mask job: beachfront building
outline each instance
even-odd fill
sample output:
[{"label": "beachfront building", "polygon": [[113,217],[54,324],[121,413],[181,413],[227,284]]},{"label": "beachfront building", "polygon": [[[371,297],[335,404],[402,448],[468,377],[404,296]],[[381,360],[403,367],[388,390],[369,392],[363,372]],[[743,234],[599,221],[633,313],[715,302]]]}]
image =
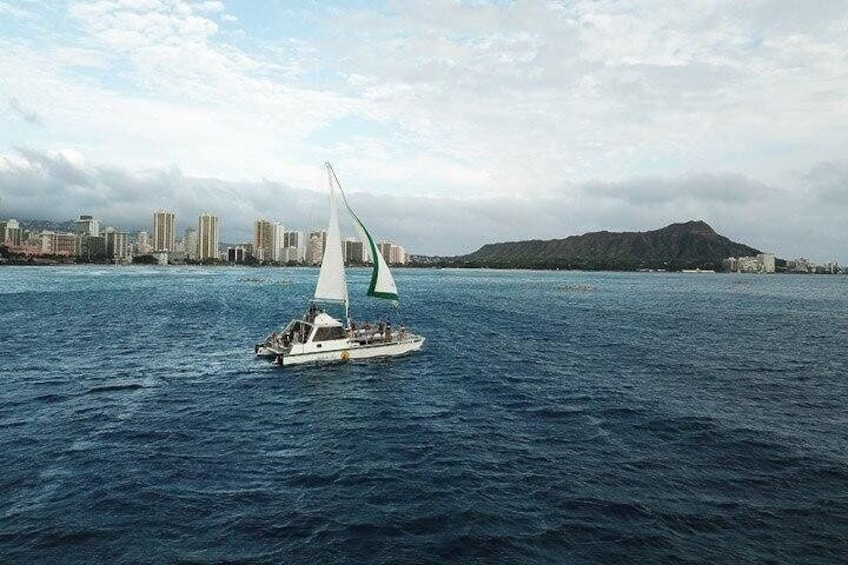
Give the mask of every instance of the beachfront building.
[{"label": "beachfront building", "polygon": [[159,209],[154,212],[153,231],[152,251],[157,252],[164,252],[166,253],[175,251],[175,214],[165,209]]},{"label": "beachfront building", "polygon": [[361,241],[350,238],[343,242],[343,256],[346,264],[361,264],[365,262],[365,256],[364,247]]},{"label": "beachfront building", "polygon": [[322,260],[327,237],[327,232],[323,230],[310,232],[306,247],[306,263],[314,265],[319,265]]},{"label": "beachfront building", "polygon": [[99,220],[95,219],[90,215],[80,215],[78,219],[74,221],[74,233],[78,235],[86,236],[92,236],[96,237],[100,235]]},{"label": "beachfront building", "polygon": [[278,222],[274,222],[263,219],[257,219],[254,224],[254,234],[253,245],[254,257],[261,262],[279,261],[281,257],[281,252],[284,245],[284,231],[282,226]]},{"label": "beachfront building", "polygon": [[104,230],[105,242],[105,255],[108,260],[118,263],[126,263],[130,261],[131,255],[131,247],[129,243],[129,234],[125,231],[120,231],[111,227]]},{"label": "beachfront building", "polygon": [[0,244],[4,243],[10,246],[22,246],[23,232],[18,221],[15,218],[0,222]]},{"label": "beachfront building", "polygon": [[205,212],[199,216],[198,223],[198,259],[202,261],[207,260],[219,260],[219,222],[217,216],[209,212]]},{"label": "beachfront building", "polygon": [[301,263],[305,261],[306,253],[306,241],[304,232],[298,231],[285,231],[283,237],[283,247],[280,260],[283,262],[294,262]]},{"label": "beachfront building", "polygon": [[41,252],[45,254],[56,255],[73,255],[75,250],[75,244],[76,236],[72,233],[61,233],[50,231],[41,231]]}]

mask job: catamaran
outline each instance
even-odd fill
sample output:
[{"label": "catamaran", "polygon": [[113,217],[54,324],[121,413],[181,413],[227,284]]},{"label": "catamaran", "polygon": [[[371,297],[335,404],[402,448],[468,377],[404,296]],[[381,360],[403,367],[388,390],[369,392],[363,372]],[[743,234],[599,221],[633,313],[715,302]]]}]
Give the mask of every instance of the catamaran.
[{"label": "catamaran", "polygon": [[[342,361],[403,355],[419,350],[426,338],[407,331],[403,325],[394,328],[386,321],[356,324],[350,317],[350,305],[345,274],[335,194],[337,190],[357,232],[371,258],[372,272],[367,296],[389,300],[397,306],[398,296],[396,285],[389,269],[373,238],[350,206],[340,183],[330,163],[325,163],[328,175],[330,199],[330,213],[325,246],[314,297],[309,302],[306,313],[300,318],[292,320],[281,331],[272,333],[253,348],[257,356],[269,359],[281,366],[286,366],[305,363]],[[344,305],[344,321],[337,320],[322,309],[325,304]]]}]

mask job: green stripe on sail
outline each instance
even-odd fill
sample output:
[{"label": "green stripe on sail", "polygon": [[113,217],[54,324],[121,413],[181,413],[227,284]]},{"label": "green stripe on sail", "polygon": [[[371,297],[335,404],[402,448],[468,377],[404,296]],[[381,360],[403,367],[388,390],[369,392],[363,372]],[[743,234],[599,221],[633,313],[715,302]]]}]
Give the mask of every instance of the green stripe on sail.
[{"label": "green stripe on sail", "polygon": [[[366,236],[371,253],[373,266],[371,279],[367,293],[368,296],[393,300],[398,301],[400,297],[395,293],[381,292],[375,291],[378,278],[379,268],[379,261],[377,258],[378,251],[372,237],[359,218],[348,205],[349,211]],[[347,207],[346,196],[345,203]]]},{"label": "green stripe on sail", "polygon": [[369,296],[386,299],[391,300],[398,302],[399,298],[396,293],[380,292],[373,292],[369,291],[367,294]]}]

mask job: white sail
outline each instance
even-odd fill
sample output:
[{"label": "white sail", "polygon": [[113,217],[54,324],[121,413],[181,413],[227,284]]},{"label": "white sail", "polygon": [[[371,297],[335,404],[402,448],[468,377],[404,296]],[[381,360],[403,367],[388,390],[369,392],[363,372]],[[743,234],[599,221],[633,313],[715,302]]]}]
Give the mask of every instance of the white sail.
[{"label": "white sail", "polygon": [[348,297],[342,251],[342,247],[333,187],[331,181],[330,188],[330,217],[319,276],[314,296],[315,300],[331,302],[342,302],[347,303]]}]

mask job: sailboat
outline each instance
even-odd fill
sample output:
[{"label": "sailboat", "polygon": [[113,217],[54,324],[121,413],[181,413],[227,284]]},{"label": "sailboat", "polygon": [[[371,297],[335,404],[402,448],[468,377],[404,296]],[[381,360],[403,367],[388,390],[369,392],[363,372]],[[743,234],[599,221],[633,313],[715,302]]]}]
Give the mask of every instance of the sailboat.
[{"label": "sailboat", "polygon": [[[314,297],[310,300],[305,315],[288,323],[281,331],[272,333],[253,348],[257,356],[269,359],[281,366],[320,362],[333,362],[404,355],[419,350],[425,341],[424,337],[410,332],[402,325],[394,328],[386,321],[374,323],[357,323],[351,319],[349,298],[345,274],[336,200],[337,190],[357,232],[371,258],[372,270],[367,296],[388,300],[397,306],[399,299],[396,285],[387,264],[368,230],[353,210],[330,163],[325,163],[328,175],[330,199],[330,213],[325,246]],[[344,306],[344,320],[338,320],[323,310],[322,305]]]}]

